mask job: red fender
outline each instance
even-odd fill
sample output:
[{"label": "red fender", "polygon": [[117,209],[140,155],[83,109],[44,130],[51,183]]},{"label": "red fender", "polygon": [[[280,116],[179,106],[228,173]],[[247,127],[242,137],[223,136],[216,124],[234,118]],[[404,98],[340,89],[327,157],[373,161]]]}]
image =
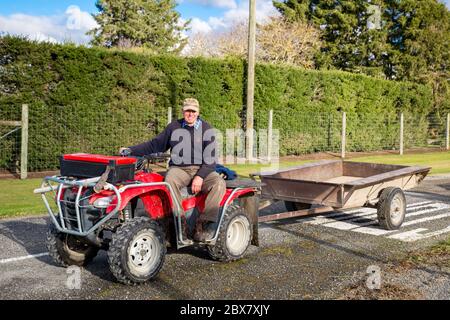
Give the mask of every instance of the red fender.
[{"label": "red fender", "polygon": [[[253,193],[255,192],[255,189],[251,188],[244,188],[246,189],[242,189],[235,192],[232,198],[229,199],[228,203],[230,203],[235,199],[240,197],[246,194]],[[232,192],[235,189],[227,189],[226,193],[220,204],[220,206],[223,206],[230,196]]]}]

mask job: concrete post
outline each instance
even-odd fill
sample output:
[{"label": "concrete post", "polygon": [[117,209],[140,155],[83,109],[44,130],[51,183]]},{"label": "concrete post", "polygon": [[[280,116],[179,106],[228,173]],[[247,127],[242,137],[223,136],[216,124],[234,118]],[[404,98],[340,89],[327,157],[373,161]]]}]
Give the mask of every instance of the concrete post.
[{"label": "concrete post", "polygon": [[21,154],[20,177],[21,179],[25,179],[27,178],[28,156],[27,151],[28,153],[28,120],[29,122],[28,115],[28,105],[24,104],[22,107],[21,133]]},{"label": "concrete post", "polygon": [[347,113],[343,112],[342,117],[342,124],[341,149],[341,158],[343,159],[345,158],[346,144],[346,114]]},{"label": "concrete post", "polygon": [[404,116],[402,112],[400,115],[400,155],[403,155],[404,151]]}]

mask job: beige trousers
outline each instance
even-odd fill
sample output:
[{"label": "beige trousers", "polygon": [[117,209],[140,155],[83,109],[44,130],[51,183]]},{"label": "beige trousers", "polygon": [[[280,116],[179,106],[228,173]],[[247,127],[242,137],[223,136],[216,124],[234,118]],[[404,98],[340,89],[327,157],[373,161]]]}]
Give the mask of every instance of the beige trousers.
[{"label": "beige trousers", "polygon": [[[208,194],[205,201],[205,207],[204,214],[199,215],[199,219],[203,222],[206,221],[217,222],[219,211],[221,201],[226,192],[226,184],[223,178],[216,172],[211,172],[204,180],[200,192]],[[165,177],[165,181],[170,184],[174,191],[176,197],[181,205],[182,198],[180,192],[181,189],[189,185],[199,169],[199,166],[174,167],[174,166],[170,167]]]}]

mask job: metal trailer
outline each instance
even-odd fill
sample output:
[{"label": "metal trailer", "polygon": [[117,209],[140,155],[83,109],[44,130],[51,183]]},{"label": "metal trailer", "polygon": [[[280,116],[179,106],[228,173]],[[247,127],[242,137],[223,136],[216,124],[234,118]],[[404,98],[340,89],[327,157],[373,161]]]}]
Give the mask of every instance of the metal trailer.
[{"label": "metal trailer", "polygon": [[336,160],[326,160],[280,170],[268,172],[255,173],[250,175],[255,180],[258,176],[261,181],[261,199],[284,200],[288,212],[262,216],[257,221],[262,222],[309,215],[344,209],[359,207],[377,207],[378,219],[381,226],[387,229],[398,229],[403,222],[406,211],[406,201],[403,191],[413,188],[419,184],[430,171],[431,167],[406,166],[356,162]]}]

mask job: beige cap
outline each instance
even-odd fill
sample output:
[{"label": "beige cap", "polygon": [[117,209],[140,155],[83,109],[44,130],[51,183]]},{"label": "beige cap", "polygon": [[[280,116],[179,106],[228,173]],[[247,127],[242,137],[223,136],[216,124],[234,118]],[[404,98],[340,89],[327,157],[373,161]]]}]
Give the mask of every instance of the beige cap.
[{"label": "beige cap", "polygon": [[199,112],[199,103],[197,99],[193,98],[186,98],[183,102],[183,107],[182,109],[183,111],[188,110],[193,110],[197,112]]}]

